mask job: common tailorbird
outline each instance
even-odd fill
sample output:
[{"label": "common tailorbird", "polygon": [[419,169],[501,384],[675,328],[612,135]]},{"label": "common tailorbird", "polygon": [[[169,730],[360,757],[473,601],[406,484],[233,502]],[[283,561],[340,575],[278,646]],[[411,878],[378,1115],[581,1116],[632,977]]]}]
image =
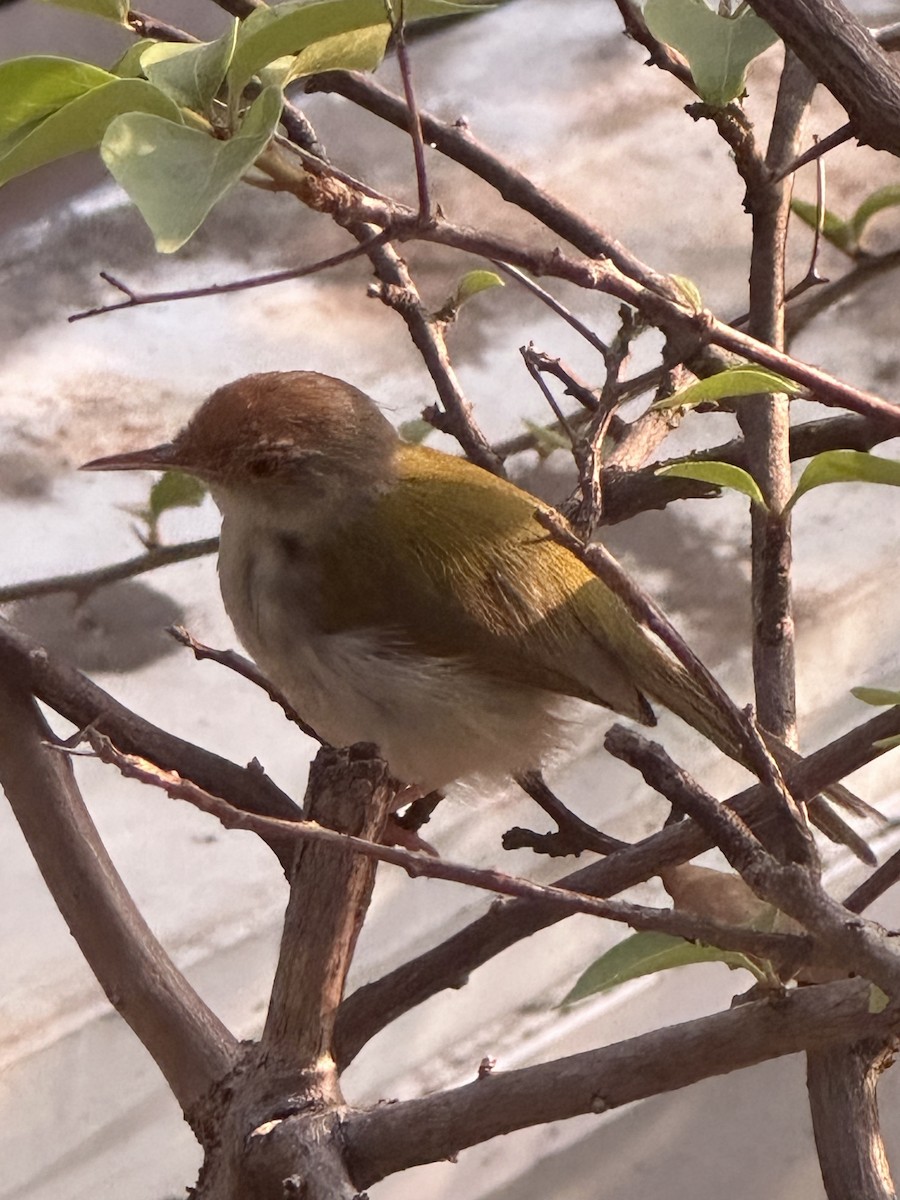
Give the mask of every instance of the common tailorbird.
[{"label": "common tailorbird", "polygon": [[571,698],[604,706],[646,725],[655,723],[650,700],[663,704],[734,757],[742,757],[734,722],[634,616],[626,603],[535,522],[538,499],[460,458],[403,441],[373,401],[352,385],[320,373],[296,371],[250,375],[215,391],[171,443],[92,461],[86,469],[178,469],[205,480],[222,515],[218,568],[223,599],[238,636],[261,669],[323,738],[336,745],[374,741],[396,778],[427,792],[457,780],[498,778],[537,768],[565,741]]}]

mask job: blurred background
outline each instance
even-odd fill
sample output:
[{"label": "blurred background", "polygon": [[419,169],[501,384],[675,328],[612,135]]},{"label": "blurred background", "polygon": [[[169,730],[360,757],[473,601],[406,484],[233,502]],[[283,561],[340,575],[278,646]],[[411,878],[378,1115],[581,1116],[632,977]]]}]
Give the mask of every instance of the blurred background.
[{"label": "blurred background", "polygon": [[[191,287],[313,261],[350,244],[341,230],[284,196],[238,188],[177,256],[156,257],[149,232],[91,153],[43,169],[0,190],[0,585],[117,562],[140,551],[128,509],[145,501],[150,477],[75,474],[88,458],[164,440],[215,386],[256,370],[309,368],[339,375],[368,391],[397,422],[435,401],[429,378],[398,317],[367,295],[368,263],[267,289],[138,309],[68,324],[69,314],[116,298],[97,275],[104,269],[138,289]],[[623,36],[615,5],[594,0],[518,0],[414,42],[413,69],[421,106],[450,121],[464,116],[476,136],[616,237],[656,269],[692,278],[710,307],[725,318],[745,310],[749,225],[733,163],[710,123],[693,123],[681,110],[690,97]],[[126,1194],[134,1200],[181,1196],[199,1167],[199,1151],[147,1053],[109,1007],[52,904],[11,815],[0,806],[3,867],[0,873],[0,1197],[4,1200],[100,1200]],[[642,1196],[700,1200],[722,1195],[818,1200],[822,1196],[799,1059],[788,1059],[607,1114],[516,1134],[376,1185],[372,1200],[464,1196],[486,1200]],[[504,953],[457,992],[443,993],[385,1030],[348,1071],[345,1093],[353,1104],[415,1095],[472,1078],[485,1055],[502,1069],[544,1060],[724,1008],[751,980],[714,963],[638,982],[564,1012],[557,1006],[583,968],[624,931],[575,917]],[[210,1005],[242,1037],[261,1029],[287,892],[276,861],[255,839],[82,760],[77,774],[108,849],[157,935]],[[161,630],[176,621],[217,647],[235,644],[208,558],[98,591],[81,604],[70,595],[8,606],[7,615],[148,719],[243,763],[256,756],[284,789],[301,797],[312,748],[250,684],[179,649]],[[858,484],[808,495],[795,514],[800,713],[804,749],[812,749],[871,714],[848,694],[852,685],[900,686],[899,494]],[[749,701],[747,503],[735,495],[680,504],[609,531],[605,540],[657,597],[740,703]],[[484,429],[499,439],[549,415],[517,352],[529,340],[598,385],[603,365],[585,341],[511,282],[471,300],[451,336],[452,358]],[[383,867],[350,983],[378,977],[486,910],[487,897]],[[888,274],[850,297],[803,333],[794,352],[863,387],[896,397],[899,367],[897,280]],[[550,782],[586,818],[629,840],[656,829],[667,810],[601,748],[607,718],[594,711],[580,741]],[[502,852],[499,837],[512,824],[547,826],[528,800],[514,791],[493,798],[453,793],[427,831],[444,856],[551,880],[573,864]],[[386,192],[412,202],[416,190],[408,139],[337,98],[316,95],[303,104],[333,160]],[[22,0],[0,7],[0,55],[55,53],[110,65],[130,41],[125,31],[63,8]],[[433,192],[452,220],[513,234],[531,226],[486,186],[434,155],[429,162]],[[889,156],[845,146],[829,157],[829,207],[845,214],[879,185],[900,182],[900,167]],[[687,730],[663,718],[661,739],[712,791],[725,796],[743,777]],[[427,304],[437,309],[477,260],[412,245],[404,249]],[[208,0],[169,0],[152,11],[202,37],[216,36],[228,19]],[[527,455],[512,466],[528,486],[558,496],[571,479],[565,454]],[[855,789],[894,818],[900,809],[892,756],[850,780]],[[765,128],[781,64],[777,46],[751,68],[749,112]],[[727,414],[689,418],[664,453],[725,441],[735,430]],[[603,336],[616,330],[615,304],[554,283],[551,290]],[[162,533],[171,543],[215,533],[218,516],[209,503],[166,515]],[[858,863],[827,848],[836,895],[847,894],[862,875]],[[818,94],[806,138],[836,129],[844,117],[826,94]],[[881,1089],[889,1148],[898,1148],[897,1081],[889,1073]],[[871,224],[870,249],[897,245],[900,225],[889,210]],[[799,224],[792,234],[791,283],[805,274],[811,238]],[[660,340],[648,333],[635,344],[634,373],[654,363]],[[894,1],[863,9],[873,25],[899,16]],[[820,269],[836,277],[846,264],[828,247]],[[801,172],[795,194],[814,200],[814,174]],[[873,842],[880,857],[898,842],[890,827]],[[395,89],[395,64],[386,62],[378,79]],[[873,915],[897,923],[890,896]],[[648,884],[633,896],[658,903],[661,893]]]}]

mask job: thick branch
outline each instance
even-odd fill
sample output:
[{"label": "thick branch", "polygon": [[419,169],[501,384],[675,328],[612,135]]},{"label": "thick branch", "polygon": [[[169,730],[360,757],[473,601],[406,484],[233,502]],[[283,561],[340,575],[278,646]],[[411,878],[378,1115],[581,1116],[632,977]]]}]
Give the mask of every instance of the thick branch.
[{"label": "thick branch", "polygon": [[840,1044],[809,1051],[807,1061],[807,1081],[815,1139],[826,1193],[830,1200],[843,1200],[851,1196],[856,1200],[897,1200],[881,1133],[876,1091],[879,1075],[891,1063],[894,1050],[893,1039],[869,1038],[849,1045]]},{"label": "thick branch", "polygon": [[81,798],[69,761],[45,743],[52,736],[33,699],[0,673],[0,780],[46,883],[71,932],[110,1001],[135,1032],[159,1066],[189,1121],[206,1092],[232,1068],[237,1056],[237,1042],[184,980],[146,925],[109,858]]},{"label": "thick branch", "polygon": [[673,1026],[610,1046],[542,1065],[488,1075],[468,1085],[418,1100],[381,1106],[367,1113],[348,1115],[343,1127],[352,1174],[360,1189],[409,1166],[450,1157],[462,1149],[516,1129],[589,1112],[601,1113],[642,1098],[681,1088],[698,1081],[802,1050],[865,1036],[887,1036],[899,1020],[893,1008],[875,1016],[868,1011],[868,988],[856,980],[798,990],[776,1004],[763,1000],[702,1019]]},{"label": "thick branch", "polygon": [[[288,1068],[311,1072],[334,1085],[336,1081],[332,1051],[334,1021],[357,939],[370,900],[377,861],[325,842],[299,841],[291,875],[291,889],[282,936],[281,950],[262,1042],[263,1050]],[[381,841],[395,793],[386,766],[372,751],[365,758],[358,749],[320,751],[311,768],[304,813],[306,819],[373,842]]]},{"label": "thick branch", "polygon": [[91,726],[110,737],[122,751],[146,757],[163,768],[174,770],[243,810],[290,820],[300,817],[300,809],[258,768],[244,768],[165,731],[136,715],[74,668],[53,659],[44,648],[0,618],[0,674],[23,689],[32,692],[51,708],[80,729]]},{"label": "thick branch", "polygon": [[890,57],[859,19],[838,0],[749,0],[752,6],[776,31],[786,44],[832,94],[847,112],[855,135],[862,143],[900,155],[900,78]]},{"label": "thick branch", "polygon": [[[447,940],[385,976],[356,990],[340,1007],[336,1044],[341,1065],[346,1065],[381,1028],[443,989],[463,987],[472,971],[512,945],[562,918],[547,904],[519,901],[494,907]],[[595,896],[611,896],[658,873],[663,867],[685,862],[710,847],[711,842],[693,822],[683,822],[557,880],[557,886]],[[900,732],[900,706],[879,715],[801,761],[786,767],[785,776],[792,795],[799,801],[809,801],[823,789],[885,752],[873,743]],[[732,798],[729,805],[750,824],[758,821],[767,801],[758,785]]]}]

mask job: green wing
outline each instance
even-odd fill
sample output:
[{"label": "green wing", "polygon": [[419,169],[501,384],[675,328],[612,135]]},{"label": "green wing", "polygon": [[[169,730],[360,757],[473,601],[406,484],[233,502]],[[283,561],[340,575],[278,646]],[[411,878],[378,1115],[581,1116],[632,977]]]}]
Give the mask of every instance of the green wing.
[{"label": "green wing", "polygon": [[386,644],[395,653],[413,647],[432,656],[474,661],[498,677],[602,704],[644,723],[653,723],[652,709],[632,679],[631,660],[663,654],[640,628],[622,602],[567,551],[550,539],[533,518],[537,503],[531,496],[463,461],[426,448],[403,446],[398,452],[396,485],[364,516],[343,527],[323,562],[324,622],[329,632],[370,629],[387,630]]}]

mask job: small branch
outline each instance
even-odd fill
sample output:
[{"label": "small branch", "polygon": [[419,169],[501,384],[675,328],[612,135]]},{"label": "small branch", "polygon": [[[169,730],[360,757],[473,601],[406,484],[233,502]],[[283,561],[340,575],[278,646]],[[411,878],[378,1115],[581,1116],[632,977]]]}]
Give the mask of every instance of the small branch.
[{"label": "small branch", "polygon": [[169,564],[186,561],[216,552],[219,538],[215,537],[177,545],[153,547],[142,554],[119,563],[89,571],[34,580],[15,584],[0,586],[0,604],[63,593],[72,593],[81,598],[85,598],[98,588],[128,579]]},{"label": "small branch", "polygon": [[127,297],[124,301],[77,312],[68,317],[69,323],[111,312],[146,305],[244,291],[312,275],[338,266],[366,254],[372,248],[387,241],[390,236],[390,230],[382,230],[372,237],[370,241],[309,265],[253,276],[223,284],[216,284],[200,287],[141,294],[137,293],[107,272],[100,272],[100,277]]},{"label": "small branch", "polygon": [[[630,278],[663,295],[675,296],[675,292],[668,278],[645,265],[609,234],[588,222],[548,193],[537,187],[526,176],[498,158],[474,138],[462,123],[447,124],[424,112],[420,113],[424,138],[439,152],[464,166],[498,190],[504,199],[531,213],[542,224],[592,258],[607,259]],[[307,86],[308,92],[334,92],[401,129],[409,129],[409,111],[403,100],[380,86],[368,76],[355,72],[325,72],[311,78]],[[483,257],[507,259],[503,252]],[[516,266],[529,270],[527,265],[515,261]]]},{"label": "small branch", "polygon": [[529,251],[499,236],[485,234],[440,221],[436,228],[421,235],[426,239],[490,259],[501,258],[537,276],[549,276],[566,279],[578,286],[607,293],[639,310],[649,322],[683,341],[688,355],[703,346],[711,344],[785,376],[810,391],[810,399],[823,404],[843,407],[870,417],[883,417],[894,422],[900,432],[900,406],[857,388],[819,369],[775,349],[719,320],[707,310],[687,310],[681,301],[671,300],[640,286],[602,262],[573,259],[556,250],[551,252]]},{"label": "small branch", "polygon": [[[444,413],[434,413],[430,418],[437,428],[454,436],[470,460],[495,474],[503,474],[502,462],[495,454],[476,421],[472,407],[464,393],[451,363],[442,324],[434,319],[424,306],[406,263],[391,245],[376,246],[369,254],[380,282],[373,290],[374,295],[401,316],[414,343],[422,356],[444,408]],[[350,231],[357,237],[363,236],[367,227],[353,225]]]},{"label": "small branch", "polygon": [[6,674],[0,674],[0,702],[4,711],[0,726],[0,780],[46,883],[74,938],[113,1006],[123,1016],[157,1063],[189,1121],[201,1099],[237,1062],[238,1043],[188,985],[144,921],[109,858],[81,798],[69,762],[46,744],[53,736],[32,699]]},{"label": "small branch", "polygon": [[[796,677],[792,579],[791,521],[785,510],[792,491],[790,448],[790,401],[786,395],[752,396],[737,404],[737,418],[744,435],[748,470],[759,485],[767,507],[751,506],[752,638],[753,679],[759,724],[789,746],[797,746],[796,711]],[[749,170],[736,160],[747,188],[747,205],[752,215],[753,239],[751,255],[749,332],[757,339],[783,351],[784,342],[785,258],[791,191],[789,183],[771,183],[771,175],[796,153],[802,123],[815,87],[815,80],[803,64],[788,50],[783,67],[765,162],[757,161]]]},{"label": "small branch", "polygon": [[549,1063],[506,1072],[496,1071],[467,1085],[417,1100],[379,1106],[365,1113],[349,1113],[343,1124],[352,1177],[361,1189],[397,1171],[419,1164],[451,1157],[464,1148],[514,1130],[590,1112],[602,1113],[629,1103],[788,1054],[867,1036],[884,1038],[894,1032],[898,1019],[894,1008],[877,1015],[867,1012],[868,989],[857,980],[795,990],[777,1004],[763,1000]]},{"label": "small branch", "polygon": [[900,879],[900,850],[897,850],[866,879],[844,902],[844,907],[855,913],[861,913],[882,895]]},{"label": "small branch", "polygon": [[526,274],[510,264],[497,260],[491,260],[493,265],[499,270],[517,282],[559,316],[577,332],[605,358],[609,352],[609,346],[591,329],[545,289],[540,286]]},{"label": "small branch", "polygon": [[648,65],[657,67],[667,72],[696,94],[696,87],[691,72],[684,59],[670,48],[656,39],[650,32],[639,8],[630,0],[614,0],[622,18],[626,35],[649,51]]},{"label": "small branch", "polygon": [[199,39],[179,28],[136,10],[129,10],[126,15],[125,22],[138,37],[155,39],[163,41],[181,44],[199,44]]},{"label": "small branch", "polygon": [[238,808],[291,820],[300,816],[300,809],[265,774],[259,766],[244,768],[165,731],[136,715],[74,668],[54,660],[43,647],[0,618],[0,674],[36,696],[79,729],[90,727],[109,736],[121,750],[148,758],[163,767],[177,772],[227,799]]},{"label": "small branch", "polygon": [[884,254],[855,260],[850,270],[838,279],[828,281],[806,296],[802,301],[789,304],[786,313],[786,332],[789,341],[797,336],[816,317],[829,309],[842,299],[856,292],[872,280],[900,266],[900,249],[895,249]]},{"label": "small branch", "polygon": [[434,222],[434,212],[428,182],[422,126],[413,87],[411,66],[405,36],[404,0],[398,0],[400,7],[399,16],[394,13],[393,0],[385,0],[394,35],[394,42],[409,118],[408,131],[412,142],[417,183],[419,220],[426,225]]},{"label": "small branch", "polygon": [[[578,854],[586,849],[602,854],[608,854],[622,848],[626,843],[601,832],[579,818],[564,805],[547,785],[540,772],[532,771],[516,777],[516,782],[558,826],[559,834],[555,837],[553,854]],[[504,847],[508,848],[504,839]]]},{"label": "small branch", "polygon": [[[88,728],[84,735],[97,757],[115,766],[122,774],[165,792],[169,797],[184,800],[219,820],[225,828],[255,832],[267,840],[282,837],[341,849],[403,868],[411,877],[437,878],[506,896],[547,902],[567,913],[577,912],[625,923],[634,928],[654,930],[767,958],[790,954],[805,960],[808,947],[804,938],[786,934],[773,934],[720,924],[683,913],[622,902],[601,900],[494,870],[476,868],[392,846],[375,843],[359,836],[341,833],[310,820],[293,822],[247,813],[174,773],[162,770],[142,757],[121,753],[106,736]],[[352,748],[347,752],[359,755],[363,749],[371,756],[371,746]],[[60,747],[61,752],[78,754],[72,747]]]},{"label": "small branch", "polygon": [[192,651],[197,661],[208,660],[216,662],[239,675],[263,690],[270,699],[281,708],[287,718],[305,734],[322,745],[326,745],[323,738],[300,716],[284,696],[263,674],[252,660],[232,650],[218,650],[199,642],[182,626],[170,626],[166,630],[178,643]]}]

